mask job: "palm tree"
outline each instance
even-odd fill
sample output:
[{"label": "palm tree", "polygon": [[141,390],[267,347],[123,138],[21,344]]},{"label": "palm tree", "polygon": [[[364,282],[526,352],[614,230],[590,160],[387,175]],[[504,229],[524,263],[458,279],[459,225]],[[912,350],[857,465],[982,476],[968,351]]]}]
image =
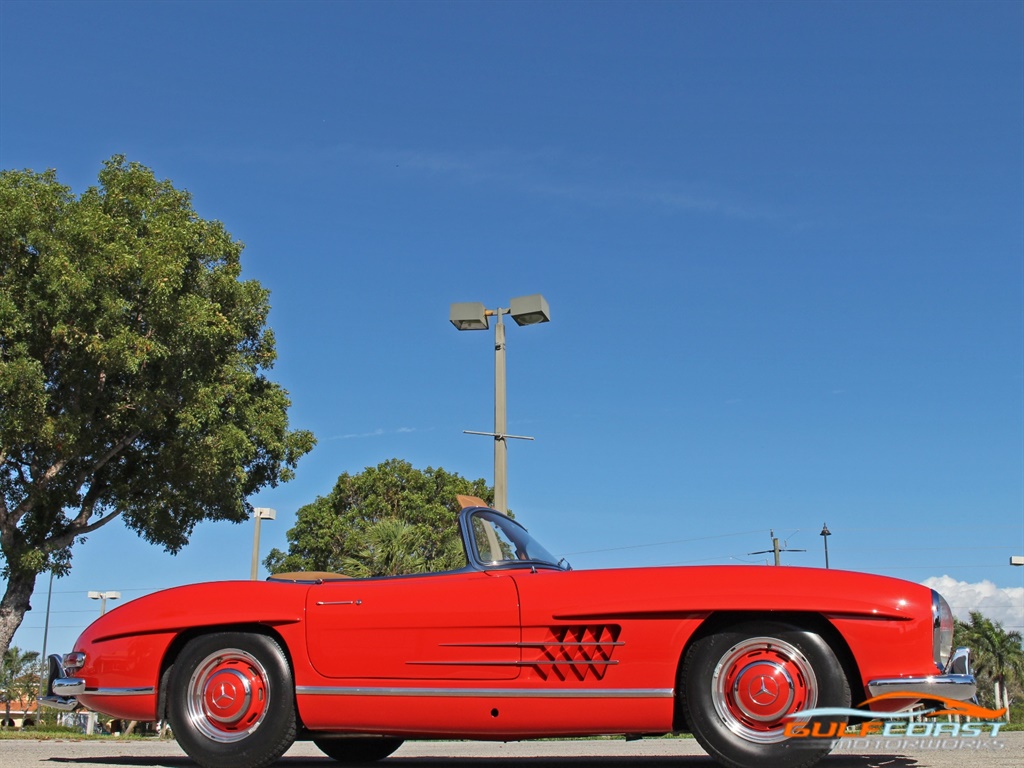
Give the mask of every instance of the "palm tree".
[{"label": "palm tree", "polygon": [[355,576],[388,576],[427,572],[428,568],[426,559],[422,553],[425,537],[420,527],[397,518],[385,518],[370,525],[361,535],[362,548],[354,557],[346,558],[345,573]]},{"label": "palm tree", "polygon": [[1011,685],[1024,683],[1024,649],[1021,632],[1004,630],[1001,624],[987,618],[979,612],[971,611],[969,622],[958,622],[955,632],[956,644],[965,645],[972,650],[974,670],[978,678],[980,687],[991,684],[996,710],[1006,706],[1008,718],[1010,703],[1009,689]]},{"label": "palm tree", "polygon": [[5,706],[3,725],[10,721],[11,702],[23,702],[32,698],[38,690],[40,680],[37,661],[40,654],[36,651],[23,651],[16,646],[11,646],[0,657],[0,696]]}]

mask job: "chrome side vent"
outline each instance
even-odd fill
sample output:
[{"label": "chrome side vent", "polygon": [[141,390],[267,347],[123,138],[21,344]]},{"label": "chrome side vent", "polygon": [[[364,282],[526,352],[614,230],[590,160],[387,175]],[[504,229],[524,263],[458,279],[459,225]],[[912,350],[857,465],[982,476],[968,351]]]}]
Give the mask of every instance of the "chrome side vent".
[{"label": "chrome side vent", "polygon": [[[621,629],[618,625],[573,625],[549,627],[549,636],[545,641],[536,644],[538,656],[531,660],[524,658],[524,664],[535,668],[540,677],[546,680],[551,679],[566,680],[573,678],[580,681],[590,678],[603,679],[608,667],[618,663],[613,657],[616,648],[625,644],[618,639]],[[526,646],[535,646],[527,642]]]}]

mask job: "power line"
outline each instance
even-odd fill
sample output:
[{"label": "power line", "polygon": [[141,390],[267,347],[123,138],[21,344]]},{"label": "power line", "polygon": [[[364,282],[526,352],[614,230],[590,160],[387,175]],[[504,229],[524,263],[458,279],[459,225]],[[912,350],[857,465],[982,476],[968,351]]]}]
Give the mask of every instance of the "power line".
[{"label": "power line", "polygon": [[682,539],[651,543],[638,544],[607,548],[566,553],[566,556],[574,556],[636,549],[679,544],[748,535],[762,533],[764,529],[755,529],[755,530],[686,539]]},{"label": "power line", "polygon": [[749,555],[774,554],[774,565],[777,566],[781,565],[781,552],[806,552],[806,549],[788,549],[788,542],[784,542],[787,546],[780,549],[779,539],[774,535],[774,531],[770,530],[771,539],[773,545],[773,549],[746,553]]}]

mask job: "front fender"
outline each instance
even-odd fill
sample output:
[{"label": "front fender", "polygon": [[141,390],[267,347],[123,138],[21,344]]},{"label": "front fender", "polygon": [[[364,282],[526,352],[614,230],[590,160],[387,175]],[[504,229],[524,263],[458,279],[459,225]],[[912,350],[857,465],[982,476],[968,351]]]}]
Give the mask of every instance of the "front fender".
[{"label": "front fender", "polygon": [[65,670],[65,676],[60,679],[65,702],[74,694],[77,703],[99,712],[123,719],[150,721],[160,719],[158,704],[160,677],[178,638],[230,626],[270,626],[290,635],[289,628],[298,627],[303,618],[305,593],[309,585],[247,581],[206,583],[165,590],[127,603],[101,617],[85,630],[75,643],[76,668]]}]

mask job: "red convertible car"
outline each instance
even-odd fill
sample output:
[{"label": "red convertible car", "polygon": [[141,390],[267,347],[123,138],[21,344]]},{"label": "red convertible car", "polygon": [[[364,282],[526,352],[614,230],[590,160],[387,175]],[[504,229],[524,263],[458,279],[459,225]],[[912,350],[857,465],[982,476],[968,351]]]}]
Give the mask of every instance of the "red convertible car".
[{"label": "red convertible car", "polygon": [[70,654],[50,656],[51,674],[45,704],[68,710],[81,706],[122,719],[169,722],[184,752],[205,768],[260,768],[276,761],[296,739],[310,740],[339,762],[383,759],[407,739],[509,740],[605,734],[640,736],[689,731],[720,764],[741,768],[810,766],[830,751],[833,740],[796,738],[807,731],[791,727],[805,710],[844,710],[878,695],[890,710],[933,699],[969,700],[976,692],[964,653],[952,654],[953,617],[943,597],[923,586],[880,576],[810,568],[742,566],[675,567],[574,571],[540,545],[517,521],[467,498],[459,520],[467,561],[461,570],[420,575],[358,579],[325,573],[286,574],[256,581],[208,583],[174,588],[131,601],[106,614],[85,630]]}]

